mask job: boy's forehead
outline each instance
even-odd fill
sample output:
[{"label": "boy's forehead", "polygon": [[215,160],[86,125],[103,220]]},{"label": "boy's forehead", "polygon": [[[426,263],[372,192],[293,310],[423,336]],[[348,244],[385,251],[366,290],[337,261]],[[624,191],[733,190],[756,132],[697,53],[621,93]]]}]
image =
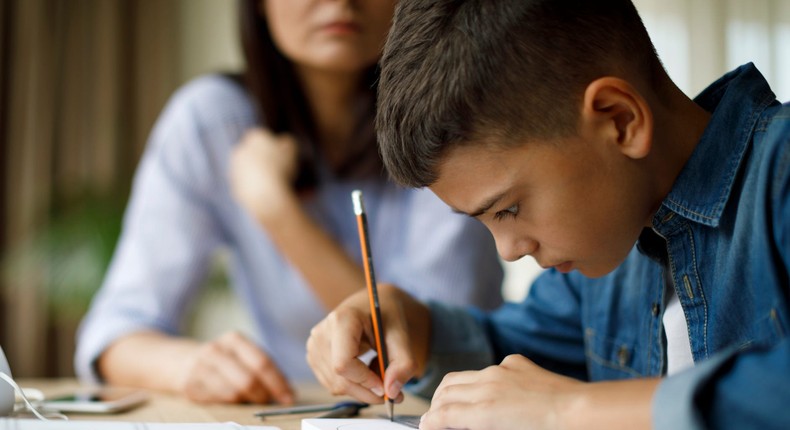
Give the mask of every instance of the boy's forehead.
[{"label": "boy's forehead", "polygon": [[454,209],[458,211],[470,214],[479,208],[487,199],[503,193],[513,181],[514,167],[524,150],[519,147],[505,148],[500,147],[496,148],[489,145],[464,145],[453,148],[444,155],[438,169],[438,179],[428,187],[446,203]]},{"label": "boy's forehead", "polygon": [[494,175],[498,172],[501,172],[504,167],[522,162],[532,151],[529,144],[515,144],[509,145],[486,142],[463,144],[452,147],[443,154],[437,169],[437,175],[439,179],[454,180],[472,179],[469,175],[480,174]]},{"label": "boy's forehead", "polygon": [[467,180],[472,179],[471,176],[494,169],[496,165],[501,165],[502,150],[494,150],[487,145],[462,145],[457,146],[446,152],[443,155],[439,164],[437,173],[438,178],[437,182],[451,183],[464,182]]}]

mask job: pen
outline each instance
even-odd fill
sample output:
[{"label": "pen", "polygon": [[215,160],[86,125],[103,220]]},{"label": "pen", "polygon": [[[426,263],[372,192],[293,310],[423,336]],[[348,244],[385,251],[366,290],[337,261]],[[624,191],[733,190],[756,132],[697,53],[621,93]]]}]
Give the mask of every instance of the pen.
[{"label": "pen", "polygon": [[[378,356],[379,368],[382,380],[384,381],[386,367],[388,363],[387,353],[385,344],[381,314],[369,241],[368,236],[367,220],[364,205],[362,193],[359,189],[352,192],[352,200],[357,221],[362,252],[362,256],[371,311],[371,316],[374,333],[376,349]],[[394,400],[388,398],[385,388],[384,393],[384,399],[390,421],[393,421],[394,407]]]},{"label": "pen", "polygon": [[269,409],[255,413],[255,416],[263,419],[266,417],[282,415],[311,413],[316,412],[327,412],[319,417],[321,418],[344,417],[356,416],[359,412],[359,410],[370,406],[366,403],[350,401],[341,402],[328,404],[310,405]]}]

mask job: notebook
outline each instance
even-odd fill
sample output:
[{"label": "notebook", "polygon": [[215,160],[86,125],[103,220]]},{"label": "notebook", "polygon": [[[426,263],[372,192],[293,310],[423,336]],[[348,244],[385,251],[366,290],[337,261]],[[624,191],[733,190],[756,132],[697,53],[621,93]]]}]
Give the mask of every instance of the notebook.
[{"label": "notebook", "polygon": [[389,421],[388,419],[365,419],[355,418],[333,419],[326,418],[326,419],[315,418],[313,419],[303,419],[301,430],[411,430],[417,427]]},{"label": "notebook", "polygon": [[230,422],[222,423],[154,423],[111,421],[100,421],[56,420],[44,421],[33,419],[18,419],[0,418],[0,430],[83,430],[87,429],[96,430],[281,430],[276,427],[254,426],[245,426]]}]

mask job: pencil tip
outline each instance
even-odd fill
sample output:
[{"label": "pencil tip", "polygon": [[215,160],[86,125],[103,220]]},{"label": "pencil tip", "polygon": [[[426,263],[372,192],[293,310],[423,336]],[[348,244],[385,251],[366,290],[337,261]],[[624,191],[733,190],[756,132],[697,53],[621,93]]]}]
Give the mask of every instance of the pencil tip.
[{"label": "pencil tip", "polygon": [[394,421],[394,402],[391,400],[390,399],[387,405],[388,407],[388,414],[390,421]]}]

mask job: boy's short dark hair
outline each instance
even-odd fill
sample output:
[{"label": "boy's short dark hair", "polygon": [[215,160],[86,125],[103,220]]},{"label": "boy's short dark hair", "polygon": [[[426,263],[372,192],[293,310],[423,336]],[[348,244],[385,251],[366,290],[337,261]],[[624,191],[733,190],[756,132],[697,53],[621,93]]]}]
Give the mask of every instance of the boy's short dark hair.
[{"label": "boy's short dark hair", "polygon": [[602,76],[641,77],[646,85],[657,87],[667,78],[637,11],[630,0],[400,0],[382,58],[376,126],[383,160],[393,178],[406,186],[427,187],[436,181],[438,163],[450,147],[477,141],[501,144],[529,139],[568,136],[575,132],[584,89],[592,81]]}]

